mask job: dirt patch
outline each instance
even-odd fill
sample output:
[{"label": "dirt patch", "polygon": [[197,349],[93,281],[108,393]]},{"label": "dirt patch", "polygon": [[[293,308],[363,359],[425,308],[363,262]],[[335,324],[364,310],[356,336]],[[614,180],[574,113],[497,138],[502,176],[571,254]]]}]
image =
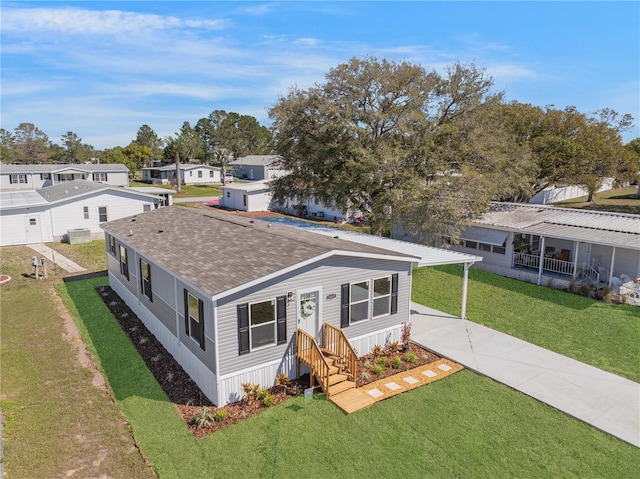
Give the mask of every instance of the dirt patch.
[{"label": "dirt patch", "polygon": [[[250,399],[246,396],[240,401],[220,408],[216,408],[174,358],[145,326],[133,312],[109,286],[101,286],[96,288],[102,299],[121,326],[159,384],[172,402],[195,437],[200,438],[247,418],[267,408],[263,399]],[[401,368],[390,365],[380,374],[369,372],[374,355],[367,355],[360,358],[357,365],[358,387],[365,384],[442,359],[436,355],[412,343],[410,351],[415,355],[415,362],[404,361]],[[284,384],[267,389],[266,393],[273,398],[271,406],[275,405],[302,393],[309,385],[309,376],[305,375],[296,381],[289,381]],[[202,412],[204,406],[213,414],[219,410],[224,411],[225,419],[219,422],[213,422],[203,427],[197,427],[189,423],[197,413]]]},{"label": "dirt patch", "polygon": [[92,381],[92,385],[99,389],[108,390],[105,379],[95,364],[81,337],[76,325],[63,302],[56,292],[54,291],[53,295],[58,313],[63,320],[64,329],[63,338],[74,345],[77,349],[77,359],[81,366],[91,371],[93,375]]}]

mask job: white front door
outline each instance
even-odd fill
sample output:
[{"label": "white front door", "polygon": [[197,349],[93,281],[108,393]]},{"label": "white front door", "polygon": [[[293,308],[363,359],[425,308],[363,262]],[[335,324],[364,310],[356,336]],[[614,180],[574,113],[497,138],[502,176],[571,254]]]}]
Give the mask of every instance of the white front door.
[{"label": "white front door", "polygon": [[319,336],[321,321],[321,290],[317,288],[314,289],[298,291],[298,305],[297,309],[298,321],[298,326],[317,340],[319,340]]},{"label": "white front door", "polygon": [[26,244],[42,243],[42,234],[39,215],[27,215],[25,218]]}]

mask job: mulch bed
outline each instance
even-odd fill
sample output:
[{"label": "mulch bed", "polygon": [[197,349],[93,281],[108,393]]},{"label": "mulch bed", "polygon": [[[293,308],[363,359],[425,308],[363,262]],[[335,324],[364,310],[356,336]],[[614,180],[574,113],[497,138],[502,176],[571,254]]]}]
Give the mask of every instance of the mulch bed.
[{"label": "mulch bed", "polygon": [[[174,358],[155,337],[116,293],[108,286],[99,286],[96,290],[131,341],[146,364],[195,437],[200,438],[236,423],[267,408],[261,400],[250,400],[246,397],[239,401],[220,408],[216,408]],[[380,376],[364,366],[375,363],[374,355],[370,354],[359,358],[357,369],[357,386],[360,387],[371,382],[438,360],[438,356],[412,343],[411,350],[416,355],[416,361],[412,363],[403,362],[399,368],[386,367]],[[275,386],[267,390],[273,398],[273,406],[301,393],[309,386],[309,374],[297,380],[290,381],[288,385]],[[189,422],[205,406],[212,412],[221,409],[227,412],[226,418],[220,422],[213,422],[203,427],[196,427]]]}]

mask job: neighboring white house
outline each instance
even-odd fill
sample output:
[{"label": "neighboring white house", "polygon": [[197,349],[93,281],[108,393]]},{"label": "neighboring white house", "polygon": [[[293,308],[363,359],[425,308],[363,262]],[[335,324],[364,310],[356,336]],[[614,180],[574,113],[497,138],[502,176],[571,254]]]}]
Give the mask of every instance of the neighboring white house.
[{"label": "neighboring white house", "polygon": [[42,164],[26,165],[0,164],[0,191],[17,190],[33,190],[75,180],[86,180],[101,183],[112,186],[128,186],[129,170],[125,165],[119,164],[72,164],[64,165]]},{"label": "neighboring white house", "polygon": [[269,182],[264,181],[248,182],[222,186],[222,195],[219,205],[225,208],[248,212],[275,211],[291,215],[323,219],[331,221],[344,221],[353,222],[362,217],[362,213],[358,210],[348,210],[346,214],[334,207],[328,206],[313,198],[301,202],[297,200],[287,200],[284,205],[275,201]]},{"label": "neighboring white house", "polygon": [[275,155],[250,155],[237,159],[229,164],[232,169],[236,178],[251,180],[269,180],[281,177],[287,175],[289,172],[281,167],[282,157]]},{"label": "neighboring white house", "polygon": [[[566,186],[551,186],[546,188],[538,193],[529,200],[529,204],[550,204],[575,198],[588,195],[588,191],[582,187],[578,186],[564,185]],[[614,187],[614,178],[605,178],[602,183],[602,185],[598,190],[598,192],[609,190]]]},{"label": "neighboring white house", "polygon": [[[451,245],[452,250],[483,256],[483,261],[478,268],[497,274],[543,285],[550,280],[558,286],[567,286],[571,280],[590,283],[597,287],[607,286],[615,291],[621,277],[640,278],[640,215],[562,208],[551,206],[493,202],[489,210],[474,221],[461,235],[459,245]],[[392,233],[393,238],[411,241],[412,235],[397,227]]]},{"label": "neighboring white house", "polygon": [[222,186],[222,196],[220,200],[220,206],[225,208],[248,212],[267,211],[271,209],[273,202],[273,196],[269,183],[264,181],[257,181],[259,182],[239,183]]},{"label": "neighboring white house", "polygon": [[66,238],[70,230],[81,230],[95,239],[104,237],[99,224],[109,221],[156,209],[163,204],[163,197],[153,194],[143,193],[126,188],[114,187],[93,182],[77,180],[32,191],[18,191],[0,192],[0,246],[40,243],[56,241]]},{"label": "neighboring white house", "polygon": [[[221,183],[221,168],[212,166],[196,164],[180,164],[181,184],[189,185],[198,184]],[[168,165],[160,167],[148,167],[142,168],[142,181],[150,183],[169,184],[175,184],[175,179],[176,169],[175,165]]]}]

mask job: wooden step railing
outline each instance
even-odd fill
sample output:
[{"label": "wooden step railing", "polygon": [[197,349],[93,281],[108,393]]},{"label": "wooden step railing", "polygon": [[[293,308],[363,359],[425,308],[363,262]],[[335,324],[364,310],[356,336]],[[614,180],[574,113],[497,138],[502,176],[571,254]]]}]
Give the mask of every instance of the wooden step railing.
[{"label": "wooden step railing", "polygon": [[313,337],[301,329],[297,330],[297,347],[296,376],[300,378],[300,362],[305,363],[310,369],[310,386],[314,388],[314,378],[317,378],[323,391],[328,398],[330,396],[329,385],[329,375],[330,365]]},{"label": "wooden step railing", "polygon": [[328,351],[333,355],[338,356],[343,363],[346,369],[345,373],[348,375],[350,380],[355,381],[356,374],[357,354],[341,329],[334,326],[328,323],[324,323],[323,330],[323,348]]}]

